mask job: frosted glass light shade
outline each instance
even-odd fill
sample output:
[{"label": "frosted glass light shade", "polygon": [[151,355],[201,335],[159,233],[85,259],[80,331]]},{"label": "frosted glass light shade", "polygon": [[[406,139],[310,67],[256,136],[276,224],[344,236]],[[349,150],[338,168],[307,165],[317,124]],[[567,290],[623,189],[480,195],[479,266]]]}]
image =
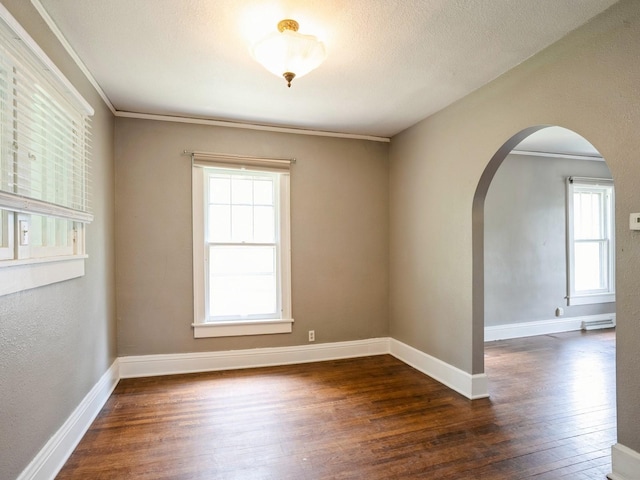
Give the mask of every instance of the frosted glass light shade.
[{"label": "frosted glass light shade", "polygon": [[326,57],[325,46],[315,36],[302,34],[291,30],[285,30],[281,32],[275,32],[270,34],[255,45],[252,52],[254,58],[269,71],[278,76],[282,76],[286,73],[294,73],[296,78],[301,77],[319,66]]}]

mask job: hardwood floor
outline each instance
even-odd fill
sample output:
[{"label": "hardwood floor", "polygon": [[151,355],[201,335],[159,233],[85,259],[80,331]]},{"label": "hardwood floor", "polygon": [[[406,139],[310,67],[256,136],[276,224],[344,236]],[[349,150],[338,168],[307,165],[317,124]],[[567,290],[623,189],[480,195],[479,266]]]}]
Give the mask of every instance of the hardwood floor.
[{"label": "hardwood floor", "polygon": [[610,446],[616,442],[615,413],[615,336],[614,331],[578,332],[488,343],[485,352],[491,399],[470,401],[388,355],[300,365],[188,375],[122,380],[57,479],[243,479],[491,479],[603,479],[610,470]]}]

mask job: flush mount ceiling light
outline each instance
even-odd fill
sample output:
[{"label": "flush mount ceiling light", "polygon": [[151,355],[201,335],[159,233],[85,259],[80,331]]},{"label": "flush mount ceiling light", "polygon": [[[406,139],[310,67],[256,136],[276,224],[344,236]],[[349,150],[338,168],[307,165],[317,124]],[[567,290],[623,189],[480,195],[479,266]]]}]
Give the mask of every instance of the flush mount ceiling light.
[{"label": "flush mount ceiling light", "polygon": [[287,82],[289,88],[294,77],[301,77],[319,66],[324,60],[326,56],[324,44],[314,36],[298,33],[299,24],[295,20],[285,19],[278,23],[279,33],[273,32],[257,43],[253,49],[253,57],[269,71],[278,76],[283,76]]}]

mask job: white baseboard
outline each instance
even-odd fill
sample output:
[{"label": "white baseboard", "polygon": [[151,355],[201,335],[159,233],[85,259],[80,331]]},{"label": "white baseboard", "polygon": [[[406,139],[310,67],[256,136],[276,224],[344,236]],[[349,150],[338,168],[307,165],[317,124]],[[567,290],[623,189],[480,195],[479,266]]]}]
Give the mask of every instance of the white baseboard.
[{"label": "white baseboard", "polygon": [[95,418],[109,398],[119,379],[118,359],[107,370],[54,435],[49,440],[16,480],[50,480],[54,478],[67,460],[88,429]]},{"label": "white baseboard", "polygon": [[611,447],[611,464],[613,472],[606,476],[612,480],[640,480],[640,453],[625,446],[618,443]]},{"label": "white baseboard", "polygon": [[378,338],[365,340],[274,348],[265,348],[214,352],[120,357],[120,378],[128,378],[248,368],[304,363],[374,355],[391,354],[400,360],[470,399],[474,399],[488,397],[488,382],[485,374],[472,375],[391,338]]},{"label": "white baseboard", "polygon": [[314,344],[298,346],[195,353],[119,357],[120,370],[120,378],[128,378],[211,371],[239,369],[302,363],[385,354],[389,353],[389,338],[384,338],[371,339],[345,342]]},{"label": "white baseboard", "polygon": [[619,443],[612,446],[612,473],[607,476],[610,480],[640,480],[640,453],[639,453]]},{"label": "white baseboard", "polygon": [[299,346],[178,354],[151,355],[119,357],[120,378],[130,378],[224,370],[228,370],[304,363],[374,355],[391,354],[395,357],[470,399],[484,398],[488,396],[488,382],[485,374],[471,375],[431,356],[391,338],[378,338],[356,341],[305,345]]},{"label": "white baseboard", "polygon": [[488,383],[486,374],[480,374],[472,375],[436,358],[394,339],[390,339],[390,353],[403,362],[470,399],[476,399],[488,397]]},{"label": "white baseboard", "polygon": [[499,340],[557,333],[581,330],[583,321],[584,322],[612,319],[615,325],[616,316],[615,312],[608,314],[604,314],[563,318],[555,318],[546,320],[509,324],[485,327],[485,342]]}]

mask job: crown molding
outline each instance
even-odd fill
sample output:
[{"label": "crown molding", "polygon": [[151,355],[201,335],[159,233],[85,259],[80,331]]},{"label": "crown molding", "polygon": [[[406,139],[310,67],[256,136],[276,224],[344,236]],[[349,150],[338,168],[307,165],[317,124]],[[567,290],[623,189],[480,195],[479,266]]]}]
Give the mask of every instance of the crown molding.
[{"label": "crown molding", "polygon": [[573,154],[554,152],[531,151],[514,149],[509,153],[514,155],[537,156],[541,157],[558,158],[579,160],[600,161],[604,161],[604,158],[602,156]]},{"label": "crown molding", "polygon": [[121,111],[117,110],[114,114],[116,117],[140,119],[206,125],[234,128],[275,132],[282,133],[340,138],[363,140],[387,143],[391,142],[390,138],[366,135],[324,131],[320,130],[310,130],[298,128],[274,126],[209,119],[177,116],[141,113]]}]

